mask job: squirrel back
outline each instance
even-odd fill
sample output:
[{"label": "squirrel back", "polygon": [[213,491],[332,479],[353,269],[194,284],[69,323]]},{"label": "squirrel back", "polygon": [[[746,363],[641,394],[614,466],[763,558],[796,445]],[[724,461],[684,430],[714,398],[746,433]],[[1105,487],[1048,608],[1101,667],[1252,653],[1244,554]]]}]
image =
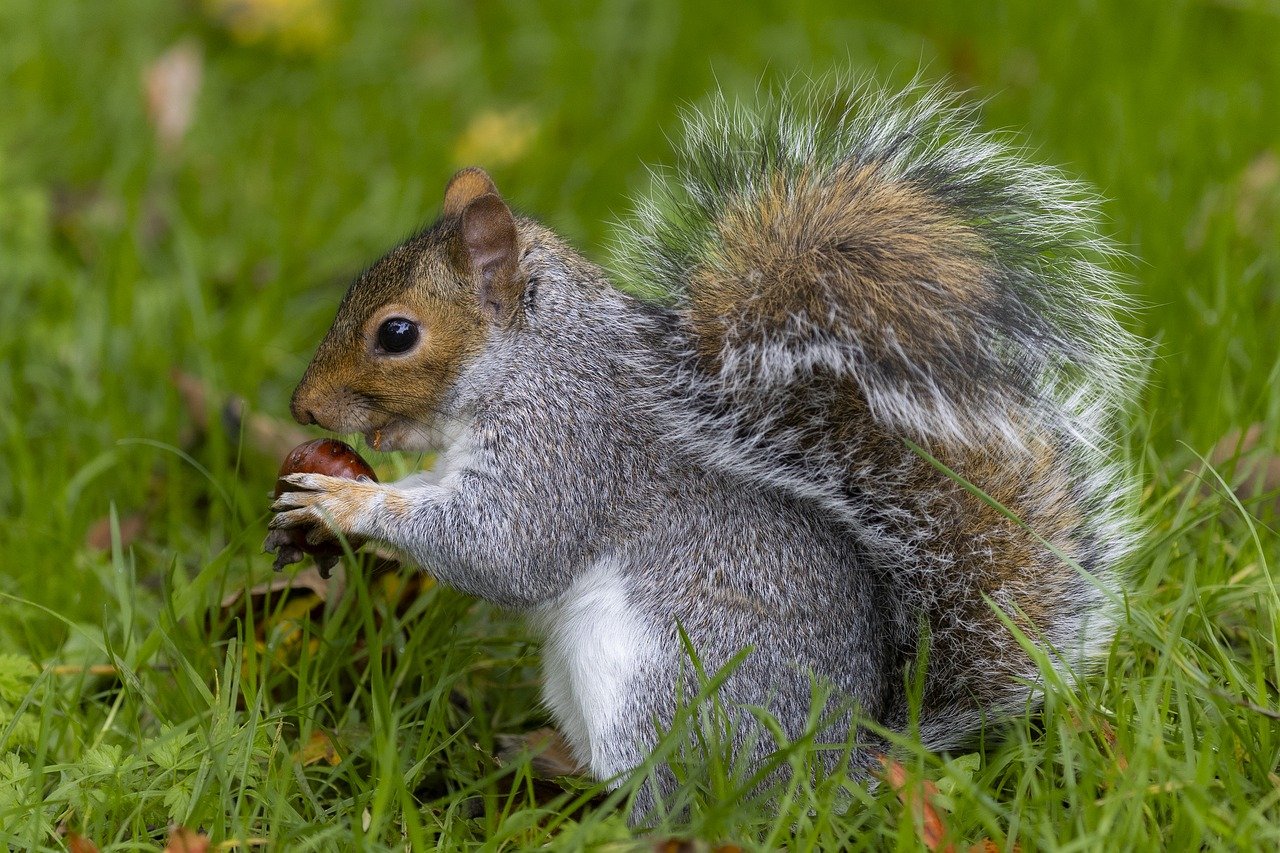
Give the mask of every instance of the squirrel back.
[{"label": "squirrel back", "polygon": [[1133,545],[1132,496],[1122,469],[1112,462],[1118,414],[1133,398],[1144,361],[1142,344],[1116,320],[1129,307],[1109,266],[1117,251],[1095,230],[1096,202],[1083,187],[976,127],[975,108],[935,87],[889,95],[865,86],[839,97],[784,92],[753,107],[719,101],[687,117],[680,160],[620,234],[621,266],[632,283],[675,308],[689,333],[678,382],[695,404],[668,419],[669,427],[722,467],[828,506],[850,528],[901,605],[904,662],[914,659],[920,621],[931,636],[923,737],[936,745],[954,743],[988,710],[1026,701],[1019,680],[1038,679],[1036,667],[1008,634],[1007,618],[1041,644],[1062,671],[1075,671],[1111,640],[1107,600],[1121,586],[1116,569]]}]

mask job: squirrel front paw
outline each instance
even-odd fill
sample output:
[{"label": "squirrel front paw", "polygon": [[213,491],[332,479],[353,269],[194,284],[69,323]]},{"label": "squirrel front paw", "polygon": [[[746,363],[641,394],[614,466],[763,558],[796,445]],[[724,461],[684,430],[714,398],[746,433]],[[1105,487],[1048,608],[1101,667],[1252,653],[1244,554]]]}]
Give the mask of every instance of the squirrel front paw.
[{"label": "squirrel front paw", "polygon": [[387,486],[368,480],[357,480],[310,473],[286,475],[283,480],[298,491],[283,492],[272,505],[272,510],[277,513],[268,526],[273,530],[302,527],[308,529],[307,543],[316,544],[331,540],[340,534],[347,538],[372,536],[377,513],[385,502],[386,495],[390,490]]}]

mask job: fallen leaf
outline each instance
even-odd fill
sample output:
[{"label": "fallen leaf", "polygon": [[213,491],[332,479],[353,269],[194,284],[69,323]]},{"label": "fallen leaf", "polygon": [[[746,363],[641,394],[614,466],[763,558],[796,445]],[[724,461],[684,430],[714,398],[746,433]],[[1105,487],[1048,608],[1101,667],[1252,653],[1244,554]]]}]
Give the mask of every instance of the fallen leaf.
[{"label": "fallen leaf", "polygon": [[[1002,848],[989,838],[985,838],[980,841],[972,845],[969,849],[969,853],[1002,853]],[[1010,853],[1020,853],[1021,847],[1015,843],[1010,849]]]},{"label": "fallen leaf", "polygon": [[293,758],[305,767],[323,761],[332,766],[338,765],[342,760],[330,735],[322,730],[317,729],[312,734],[305,745],[294,754]]},{"label": "fallen leaf", "polygon": [[1234,212],[1237,225],[1241,232],[1259,239],[1265,239],[1280,212],[1280,159],[1274,151],[1263,151],[1250,162],[1241,175],[1238,183],[1236,203]]},{"label": "fallen leaf", "polygon": [[332,46],[339,32],[334,0],[204,0],[203,6],[215,23],[225,29],[234,41],[245,46],[268,45],[286,54],[318,54]]},{"label": "fallen leaf", "polygon": [[730,843],[715,845],[696,839],[672,838],[654,840],[652,847],[653,853],[742,853],[742,848],[738,845]]},{"label": "fallen leaf", "polygon": [[1219,440],[1209,455],[1209,461],[1217,468],[1228,466],[1235,459],[1234,491],[1245,498],[1260,493],[1280,490],[1280,455],[1264,441],[1265,424],[1255,423],[1244,430],[1234,429]]},{"label": "fallen leaf", "polygon": [[920,779],[918,786],[909,786],[909,776],[905,768],[897,761],[887,756],[879,756],[884,769],[883,777],[894,790],[903,806],[909,811],[922,844],[927,850],[954,853],[954,846],[945,842],[946,830],[935,806],[938,789],[930,779]]},{"label": "fallen leaf", "polygon": [[222,409],[223,425],[229,437],[234,441],[242,436],[246,445],[273,459],[284,459],[297,445],[315,437],[299,427],[271,416],[251,412],[246,401],[239,397],[230,396]]},{"label": "fallen leaf", "polygon": [[1122,772],[1128,769],[1128,763],[1127,758],[1118,746],[1116,732],[1107,719],[1098,719],[1097,728],[1103,740],[1107,745],[1113,757],[1116,768]]},{"label": "fallen leaf", "polygon": [[[174,366],[169,373],[170,381],[178,393],[189,421],[201,437],[208,430],[208,396],[205,384],[197,377]],[[193,442],[184,441],[182,446],[188,446]]]},{"label": "fallen leaf", "polygon": [[567,776],[587,776],[587,769],[572,755],[572,749],[561,733],[554,728],[548,727],[521,734],[497,734],[499,748],[498,759],[503,762],[508,762],[525,752],[536,753],[529,764],[538,778],[550,779]]},{"label": "fallen leaf", "polygon": [[473,118],[454,145],[454,159],[459,165],[482,164],[491,168],[509,165],[518,161],[526,152],[537,133],[537,126],[530,110],[521,108],[511,110],[482,112]]},{"label": "fallen leaf", "polygon": [[95,676],[116,676],[120,674],[118,667],[110,664],[75,665],[69,664],[53,665],[46,667],[46,671],[54,675],[65,676],[80,675],[85,674]]},{"label": "fallen leaf", "polygon": [[247,597],[247,602],[257,612],[265,613],[271,606],[271,602],[276,596],[296,590],[308,592],[322,602],[327,601],[330,597],[339,598],[345,588],[345,573],[340,566],[328,579],[322,578],[317,568],[312,567],[292,574],[274,574],[270,579],[247,590],[243,589],[233,591],[225,596],[219,604],[223,610],[230,610]]},{"label": "fallen leaf", "polygon": [[56,184],[50,190],[50,218],[54,231],[66,240],[89,266],[100,256],[104,236],[118,233],[125,227],[127,219],[126,207],[121,199],[99,185],[93,184],[80,185]]},{"label": "fallen leaf", "polygon": [[654,841],[652,849],[655,853],[706,853],[706,845],[690,839],[670,838]]},{"label": "fallen leaf", "polygon": [[99,853],[99,848],[91,841],[77,833],[70,832],[65,835],[68,850],[72,853]]},{"label": "fallen leaf", "polygon": [[[119,519],[120,544],[122,549],[126,549],[146,532],[148,521],[146,513],[130,513]],[[112,548],[111,529],[111,519],[109,514],[98,519],[90,525],[85,535],[85,546],[98,551],[106,551]]]},{"label": "fallen leaf", "polygon": [[203,74],[203,59],[200,47],[194,40],[184,39],[170,48],[145,69],[144,78],[148,117],[153,127],[157,143],[163,151],[173,152],[177,150],[191,125]]},{"label": "fallen leaf", "polygon": [[210,846],[210,839],[206,835],[184,827],[171,827],[167,845],[164,849],[164,853],[207,853]]}]

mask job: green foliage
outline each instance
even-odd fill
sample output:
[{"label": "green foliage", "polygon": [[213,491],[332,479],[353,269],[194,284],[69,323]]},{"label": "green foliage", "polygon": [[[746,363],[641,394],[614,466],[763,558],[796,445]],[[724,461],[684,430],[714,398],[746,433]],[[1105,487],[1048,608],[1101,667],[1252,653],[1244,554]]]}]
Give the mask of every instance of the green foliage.
[{"label": "green foliage", "polygon": [[[907,774],[937,782],[940,814],[958,848],[988,837],[1002,848],[1258,849],[1280,845],[1280,670],[1274,486],[1247,474],[1280,448],[1280,358],[1274,334],[1280,316],[1280,17],[1274,3],[897,4],[875,0],[761,4],[429,2],[288,1],[311,23],[230,20],[229,3],[128,0],[106,5],[15,0],[0,5],[0,608],[0,843],[18,849],[63,849],[62,824],[113,850],[159,843],[170,820],[207,830],[215,841],[268,837],[283,850],[629,845],[628,787],[573,786],[555,797],[533,779],[528,757],[499,762],[496,735],[545,725],[536,690],[537,651],[516,619],[437,587],[398,607],[357,570],[344,594],[284,628],[284,600],[263,611],[220,607],[223,596],[269,577],[269,559],[258,552],[276,461],[215,427],[201,443],[188,440],[193,415],[169,382],[175,367],[279,417],[351,274],[435,213],[446,177],[473,159],[487,164],[513,204],[548,221],[596,258],[608,259],[611,225],[647,187],[646,163],[667,163],[680,109],[720,84],[731,97],[799,75],[846,70],[898,86],[917,74],[974,91],[985,127],[1014,130],[1036,155],[1100,189],[1108,232],[1134,256],[1125,270],[1144,309],[1126,322],[1159,348],[1128,445],[1144,479],[1145,546],[1135,558],[1124,626],[1104,667],[1080,686],[1051,686],[1044,710],[1010,722],[972,753],[940,756],[899,744]],[[713,707],[691,710],[689,736],[714,747],[702,753],[675,737],[685,804],[654,829],[758,848],[916,849],[919,832],[891,789],[841,777],[780,787],[774,799],[749,796],[741,771],[714,759],[724,723]],[[186,39],[202,57],[203,81],[190,130],[177,146],[155,140],[141,81],[151,62]],[[1255,453],[1203,461],[1225,435],[1257,423]],[[330,740],[340,761],[304,763],[299,752],[318,735]],[[800,743],[777,760],[801,768],[816,746]],[[373,456],[383,468],[406,471],[418,461]],[[110,548],[85,542],[94,526]]]}]

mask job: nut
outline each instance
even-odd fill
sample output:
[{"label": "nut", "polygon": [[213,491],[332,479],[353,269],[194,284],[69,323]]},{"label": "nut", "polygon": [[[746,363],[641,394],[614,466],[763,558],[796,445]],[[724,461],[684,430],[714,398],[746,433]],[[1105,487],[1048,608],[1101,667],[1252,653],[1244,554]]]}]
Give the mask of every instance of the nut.
[{"label": "nut", "polygon": [[[313,473],[350,479],[364,478],[377,482],[376,473],[356,450],[345,443],[334,439],[322,438],[300,444],[289,453],[280,469],[274,492],[275,499],[290,488],[283,478],[295,473]],[[276,552],[275,569],[280,570],[289,564],[300,562],[306,553],[315,558],[322,576],[326,577],[344,552],[342,544],[334,538],[314,545],[306,540],[311,528],[299,526],[270,531],[265,543],[265,550]],[[364,541],[349,538],[347,543],[352,550],[358,549]]]}]

